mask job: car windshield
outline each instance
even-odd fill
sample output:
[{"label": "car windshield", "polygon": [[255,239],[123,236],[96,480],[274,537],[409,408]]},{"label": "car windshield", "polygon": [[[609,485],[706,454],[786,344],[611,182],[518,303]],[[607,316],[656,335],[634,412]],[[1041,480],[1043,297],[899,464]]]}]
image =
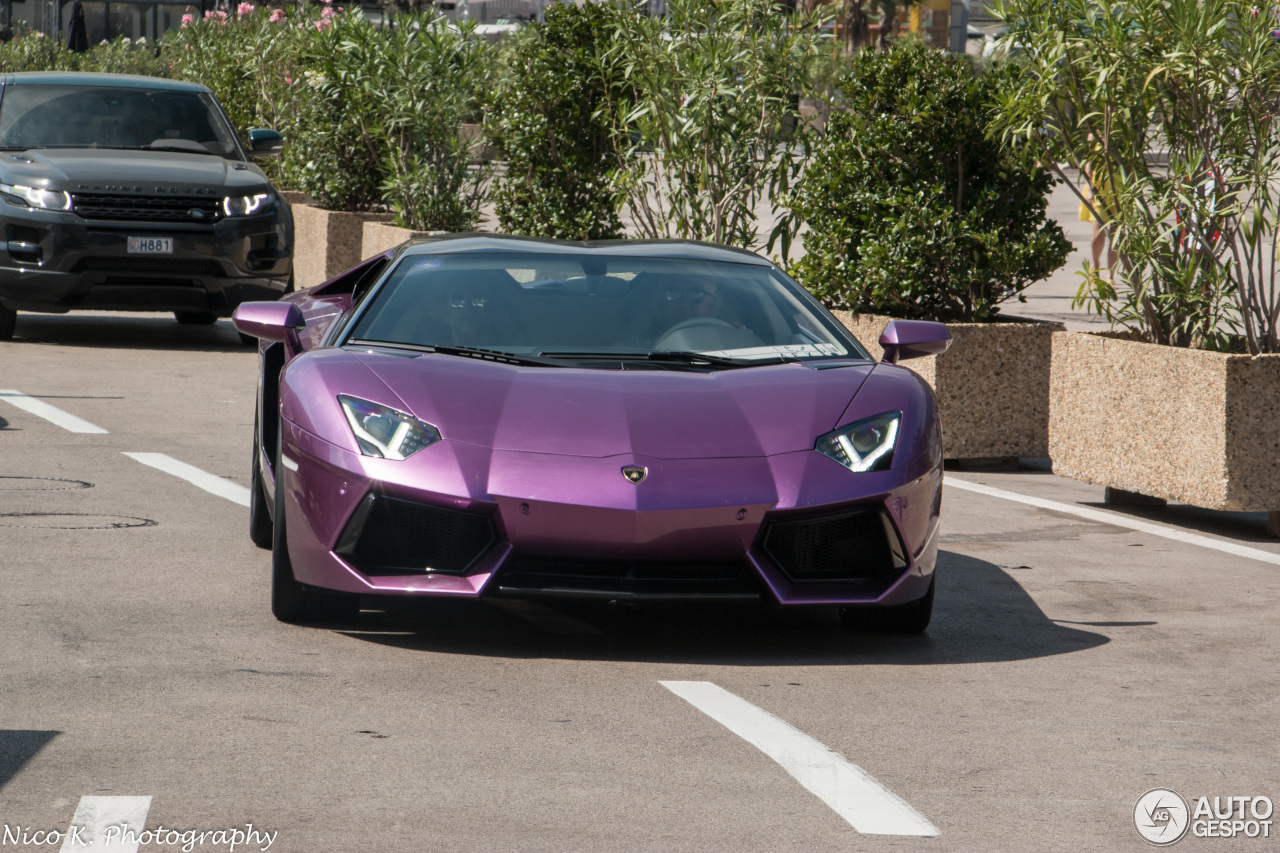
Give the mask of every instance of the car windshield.
[{"label": "car windshield", "polygon": [[405,256],[359,315],[346,340],[351,343],[387,343],[421,347],[463,347],[537,358],[547,362],[640,359],[659,361],[696,352],[723,366],[842,357],[867,358],[835,321],[792,282],[769,267],[751,264],[624,256],[505,253],[460,253]]},{"label": "car windshield", "polygon": [[6,86],[0,105],[0,147],[12,149],[49,148],[92,148],[177,150],[242,159],[236,138],[209,94],[144,88],[31,84]]}]

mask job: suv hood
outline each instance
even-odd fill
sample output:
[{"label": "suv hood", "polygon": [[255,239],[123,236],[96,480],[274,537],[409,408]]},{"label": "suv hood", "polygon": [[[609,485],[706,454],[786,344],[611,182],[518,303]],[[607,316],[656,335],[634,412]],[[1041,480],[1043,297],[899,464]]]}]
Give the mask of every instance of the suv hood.
[{"label": "suv hood", "polygon": [[188,194],[202,189],[219,196],[267,188],[266,175],[255,165],[210,154],[176,152],[80,148],[76,149],[33,149],[0,155],[0,180],[6,183],[33,185],[71,192],[108,192],[122,194],[152,195],[169,193]]}]

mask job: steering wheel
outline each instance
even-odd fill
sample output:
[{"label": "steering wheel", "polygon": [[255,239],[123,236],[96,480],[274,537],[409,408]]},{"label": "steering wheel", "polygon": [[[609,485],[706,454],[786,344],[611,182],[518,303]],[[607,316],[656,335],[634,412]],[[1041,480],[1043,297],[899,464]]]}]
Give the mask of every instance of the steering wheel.
[{"label": "steering wheel", "polygon": [[675,333],[683,330],[697,328],[727,328],[734,329],[738,328],[731,323],[722,319],[713,317],[695,317],[680,321],[665,330],[656,340],[654,345],[656,349],[664,349],[659,345],[664,340]]}]

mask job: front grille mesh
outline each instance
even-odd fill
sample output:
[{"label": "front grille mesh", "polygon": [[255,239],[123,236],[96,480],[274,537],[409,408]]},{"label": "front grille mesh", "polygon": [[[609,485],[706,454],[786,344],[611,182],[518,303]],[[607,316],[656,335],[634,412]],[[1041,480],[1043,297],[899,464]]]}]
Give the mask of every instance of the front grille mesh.
[{"label": "front grille mesh", "polygon": [[762,542],[764,550],[783,572],[794,581],[835,580],[868,580],[882,578],[898,571],[901,567],[896,564],[894,551],[899,549],[892,546],[888,538],[889,533],[878,509],[873,508],[829,516],[791,521],[769,521]]},{"label": "front grille mesh", "polygon": [[218,277],[224,275],[224,270],[218,262],[210,260],[179,258],[160,258],[141,256],[115,257],[86,257],[77,262],[72,271],[77,273],[84,272],[128,272],[142,274],[157,274],[203,276]]},{"label": "front grille mesh", "polygon": [[[221,199],[204,196],[148,196],[118,195],[98,193],[72,193],[73,211],[85,219],[99,219],[156,222],[178,222],[198,224],[212,224],[224,218]],[[192,211],[200,211],[200,216],[193,215]]]},{"label": "front grille mesh", "polygon": [[754,599],[760,596],[760,587],[749,567],[742,560],[709,562],[687,561],[630,561],[515,555],[505,563],[494,585],[501,591],[529,594],[667,599],[692,598],[731,598]]},{"label": "front grille mesh", "polygon": [[335,550],[360,572],[372,576],[423,574],[429,572],[463,574],[496,540],[490,516],[444,508],[378,495],[370,495],[353,514]]}]

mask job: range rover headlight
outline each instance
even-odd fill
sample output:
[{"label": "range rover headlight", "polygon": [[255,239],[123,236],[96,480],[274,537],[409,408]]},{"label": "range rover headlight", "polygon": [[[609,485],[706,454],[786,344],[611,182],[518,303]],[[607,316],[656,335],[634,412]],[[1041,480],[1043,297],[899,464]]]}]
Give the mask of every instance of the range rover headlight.
[{"label": "range rover headlight", "polygon": [[901,412],[887,412],[840,428],[817,438],[815,449],[855,472],[864,472],[886,470],[891,466],[901,419]]},{"label": "range rover headlight", "polygon": [[363,455],[396,460],[403,460],[428,446],[441,440],[441,436],[436,427],[406,414],[376,403],[345,395],[338,395],[339,402]]},{"label": "range rover headlight", "polygon": [[11,198],[34,208],[61,211],[68,211],[72,209],[72,198],[68,192],[45,189],[21,185],[10,185],[0,184],[0,191]]},{"label": "range rover headlight", "polygon": [[227,217],[241,217],[248,216],[263,212],[269,208],[274,200],[271,194],[265,193],[239,197],[226,197],[223,201],[223,208]]}]

